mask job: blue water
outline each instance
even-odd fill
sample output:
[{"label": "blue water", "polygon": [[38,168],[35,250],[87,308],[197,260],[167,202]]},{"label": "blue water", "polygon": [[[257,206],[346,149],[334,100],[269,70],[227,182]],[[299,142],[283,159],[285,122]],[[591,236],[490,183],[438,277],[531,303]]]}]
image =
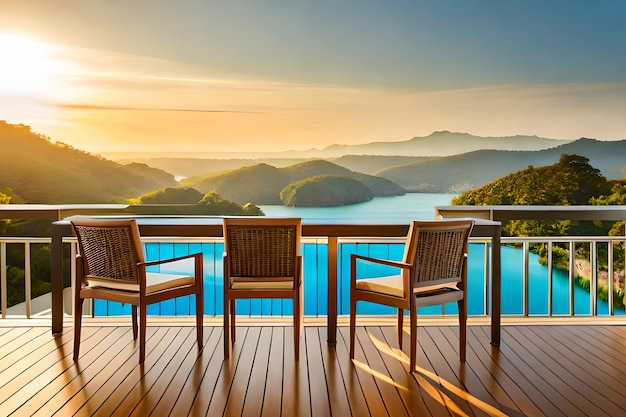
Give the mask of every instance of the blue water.
[{"label": "blue water", "polygon": [[273,205],[263,205],[259,206],[268,217],[299,217],[310,220],[333,220],[339,222],[368,223],[407,223],[413,220],[432,220],[435,216],[434,206],[450,205],[450,201],[456,194],[450,194],[411,193],[403,196],[389,197],[378,197],[367,202],[346,206],[317,208],[313,207],[289,207]]},{"label": "blue water", "polygon": [[[292,208],[281,206],[260,206],[267,216],[301,217],[308,220],[331,220],[339,222],[370,223],[407,223],[413,219],[434,219],[434,205],[448,205],[454,194],[410,194],[400,197],[376,198],[369,202],[343,207],[313,208]],[[204,256],[205,315],[221,315],[223,311],[223,267],[221,257],[224,244],[217,242],[201,243],[149,243],[145,245],[147,259],[167,258],[202,251]],[[308,243],[303,245],[304,265],[304,309],[307,316],[327,315],[327,273],[326,268],[328,252],[325,244]],[[338,314],[349,314],[349,254],[356,253],[377,257],[400,260],[403,254],[403,244],[374,243],[343,243],[339,247],[338,284]],[[523,285],[522,277],[523,251],[510,247],[502,246],[502,314],[523,315]],[[488,314],[490,289],[484,279],[484,245],[476,243],[469,246],[468,279],[468,314],[475,316]],[[530,253],[529,266],[529,315],[546,315],[548,311],[548,269],[537,262],[537,255]],[[293,311],[289,300],[237,300],[237,313],[245,315],[289,315]],[[567,271],[553,270],[553,315],[568,315],[570,287]],[[165,301],[148,307],[148,313],[154,315],[195,315],[194,301],[192,296]],[[574,315],[591,315],[589,293],[574,285]],[[95,300],[96,315],[111,315],[130,314],[130,306]],[[395,314],[391,308],[360,302],[357,312],[368,314]],[[420,308],[419,314],[443,314],[440,306]],[[608,315],[608,304],[598,300],[598,315]],[[364,268],[358,275],[362,277],[379,273],[380,269]],[[445,305],[445,314],[455,314],[458,310],[456,304]],[[166,272],[192,272],[182,270]],[[624,315],[623,310],[614,313]]]}]

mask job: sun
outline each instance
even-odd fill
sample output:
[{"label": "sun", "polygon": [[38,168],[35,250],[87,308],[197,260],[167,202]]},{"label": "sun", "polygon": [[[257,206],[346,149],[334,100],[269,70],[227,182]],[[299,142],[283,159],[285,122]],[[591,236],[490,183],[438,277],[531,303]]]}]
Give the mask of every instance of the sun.
[{"label": "sun", "polygon": [[0,93],[10,95],[44,98],[56,95],[60,87],[59,79],[61,66],[61,62],[55,57],[55,48],[51,45],[18,33],[0,32]]}]

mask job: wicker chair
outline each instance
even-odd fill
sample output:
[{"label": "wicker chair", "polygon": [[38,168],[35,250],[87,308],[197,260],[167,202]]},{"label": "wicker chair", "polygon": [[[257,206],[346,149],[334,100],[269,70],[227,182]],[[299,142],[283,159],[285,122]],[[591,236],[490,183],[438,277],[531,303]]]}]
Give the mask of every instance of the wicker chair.
[{"label": "wicker chair", "polygon": [[299,360],[299,348],[302,323],[302,258],[300,254],[301,226],[301,218],[260,218],[235,217],[223,219],[224,249],[224,358],[228,358],[230,353],[230,344],[235,342],[236,298],[291,298],[293,302],[294,349],[295,360]]},{"label": "wicker chair", "polygon": [[[473,225],[472,220],[444,220],[442,221],[412,221],[408,234],[402,262],[384,260],[353,254],[351,256],[350,293],[350,358],[354,359],[355,343],[356,305],[358,301],[366,301],[396,307],[398,311],[398,343],[402,349],[404,310],[409,310],[410,320],[410,372],[415,371],[417,343],[417,308],[423,306],[458,302],[460,333],[460,360],[464,363],[466,354],[466,321],[467,315],[465,298],[467,267],[466,263],[468,239]],[[357,279],[357,265],[366,262],[400,268],[400,274],[391,276]]]},{"label": "wicker chair", "polygon": [[[85,219],[71,220],[74,232],[78,239],[79,253],[76,258],[76,267],[74,329],[74,360],[78,360],[79,352],[83,302],[85,298],[110,300],[132,305],[132,316],[133,338],[137,339],[138,329],[140,338],[139,349],[139,362],[144,363],[145,354],[147,305],[182,296],[194,294],[196,303],[196,318],[198,350],[203,349],[203,257],[200,253],[169,259],[146,262],[143,253],[138,226],[134,219],[109,219],[105,220]],[[147,267],[193,258],[194,272],[193,276],[148,272]],[[139,309],[139,330],[136,324]]]}]

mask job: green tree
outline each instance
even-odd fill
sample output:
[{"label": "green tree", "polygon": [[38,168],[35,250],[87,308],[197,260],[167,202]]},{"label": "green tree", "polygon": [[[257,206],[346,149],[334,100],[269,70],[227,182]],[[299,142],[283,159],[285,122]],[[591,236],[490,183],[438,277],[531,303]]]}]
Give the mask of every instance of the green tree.
[{"label": "green tree", "polygon": [[168,187],[163,189],[144,194],[137,199],[143,204],[197,204],[203,197],[202,193],[193,188],[176,188]]},{"label": "green tree", "polygon": [[202,209],[203,214],[224,215],[262,215],[262,211],[256,206],[250,203],[243,206],[241,206],[231,201],[225,199],[212,190],[211,192],[206,193],[199,203],[199,205]]}]

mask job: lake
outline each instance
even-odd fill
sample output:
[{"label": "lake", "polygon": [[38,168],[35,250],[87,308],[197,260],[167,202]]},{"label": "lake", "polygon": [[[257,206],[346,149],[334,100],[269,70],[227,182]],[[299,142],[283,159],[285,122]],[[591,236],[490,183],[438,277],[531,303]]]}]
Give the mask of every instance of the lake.
[{"label": "lake", "polygon": [[[309,220],[321,220],[331,222],[376,223],[408,223],[412,220],[429,220],[435,217],[434,206],[448,205],[455,194],[438,194],[412,193],[397,197],[379,197],[367,202],[348,206],[315,208],[290,207],[267,205],[259,206],[267,216],[284,217],[299,217]],[[149,243],[146,248],[162,257],[169,257],[200,249],[205,255],[205,313],[209,315],[221,315],[223,311],[221,265],[222,243],[206,243],[198,247],[185,244],[169,244]],[[327,256],[327,246],[322,244],[308,243],[303,245],[304,271],[305,315],[327,315],[326,294],[327,273],[323,265]],[[506,246],[502,246],[502,314],[521,315],[523,311],[523,254],[521,250]],[[370,256],[387,257],[398,260],[402,257],[403,245],[398,243],[381,243],[358,246],[354,243],[342,243],[340,247],[340,265],[338,289],[338,314],[349,314],[349,255],[358,251],[366,250]],[[484,281],[484,246],[475,242],[469,246],[468,279],[468,315],[485,315],[485,289],[487,285]],[[538,263],[537,255],[531,253],[529,260],[529,315],[546,315],[548,302],[548,268]],[[257,315],[262,314],[274,315],[291,314],[291,307],[288,301],[278,300],[237,300],[237,311],[241,314]],[[555,270],[552,277],[553,299],[553,315],[567,315],[569,306],[569,280],[567,272]],[[172,315],[193,315],[193,303],[181,299],[149,306],[149,314]],[[590,315],[590,293],[575,285],[574,294],[574,315]],[[96,307],[96,315],[130,314],[129,308],[118,304],[98,301]],[[394,314],[391,308],[361,302],[358,308],[360,313],[371,314]],[[420,314],[441,314],[441,307],[434,306],[420,308]],[[608,315],[608,303],[598,300],[598,315]],[[456,305],[447,305],[446,314],[456,314]],[[624,311],[616,311],[615,315],[623,315]]]},{"label": "lake", "polygon": [[433,220],[435,215],[434,206],[450,205],[450,201],[457,194],[415,193],[410,193],[402,196],[386,197],[377,197],[369,201],[353,205],[332,207],[290,207],[275,205],[259,205],[267,217],[299,217],[310,220],[325,220],[341,222],[342,221],[358,223],[408,223],[412,220]]}]

